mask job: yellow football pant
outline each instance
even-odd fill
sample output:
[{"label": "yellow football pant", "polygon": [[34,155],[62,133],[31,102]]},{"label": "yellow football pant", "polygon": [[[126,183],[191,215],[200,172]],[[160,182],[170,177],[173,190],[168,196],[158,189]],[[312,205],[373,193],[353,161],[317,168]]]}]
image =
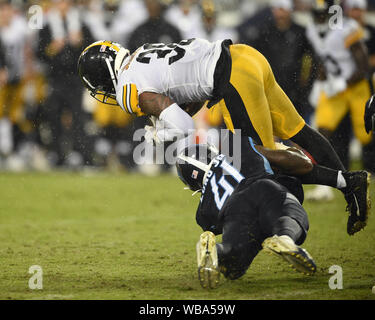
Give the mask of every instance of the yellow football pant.
[{"label": "yellow football pant", "polygon": [[270,66],[266,58],[259,52],[250,46],[239,44],[230,46],[230,50],[232,59],[232,68],[230,80],[230,87],[227,94],[224,97],[214,108],[220,108],[223,114],[224,120],[228,129],[241,129],[242,133],[255,139],[258,143],[262,143],[266,147],[275,149],[274,136],[284,139],[288,139],[294,136],[304,127],[305,123],[303,119],[298,113],[290,100],[281,88],[276,81]]},{"label": "yellow football pant", "polygon": [[366,133],[364,126],[364,117],[365,105],[370,96],[370,89],[367,80],[363,80],[349,87],[344,91],[330,98],[329,98],[323,93],[320,97],[316,112],[316,123],[318,128],[325,129],[334,132],[342,120],[347,113],[350,112],[354,134],[361,143],[365,145],[369,143],[371,140],[372,135]]},{"label": "yellow football pant", "polygon": [[8,117],[13,124],[18,123],[22,120],[23,116],[23,92],[24,86],[22,82],[15,84],[8,84],[0,89],[0,118]]}]

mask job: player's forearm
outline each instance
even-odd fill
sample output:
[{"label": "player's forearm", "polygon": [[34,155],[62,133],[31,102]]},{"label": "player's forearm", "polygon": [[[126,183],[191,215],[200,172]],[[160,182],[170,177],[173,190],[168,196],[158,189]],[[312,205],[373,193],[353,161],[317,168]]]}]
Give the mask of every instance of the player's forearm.
[{"label": "player's forearm", "polygon": [[267,159],[270,163],[272,167],[275,167],[285,174],[298,176],[307,174],[313,169],[313,165],[310,159],[301,151],[295,148],[291,148],[284,150],[271,150],[260,146],[256,146],[257,150],[263,154]]},{"label": "player's forearm", "polygon": [[139,95],[139,105],[141,109],[145,114],[154,116],[158,118],[163,110],[164,110],[174,103],[174,101],[167,96],[161,94],[150,92],[144,92]]},{"label": "player's forearm", "polygon": [[301,131],[291,138],[291,140],[310,153],[315,160],[318,164],[338,170],[345,171],[345,168],[340,159],[334,150],[332,146],[326,138],[318,132],[306,124]]}]

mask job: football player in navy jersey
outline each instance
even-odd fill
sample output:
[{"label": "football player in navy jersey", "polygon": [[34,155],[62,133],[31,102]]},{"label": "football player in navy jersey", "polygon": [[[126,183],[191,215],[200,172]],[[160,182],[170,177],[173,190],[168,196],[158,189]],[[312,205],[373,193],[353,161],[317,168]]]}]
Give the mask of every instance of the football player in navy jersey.
[{"label": "football player in navy jersey", "polygon": [[[236,279],[244,275],[254,258],[262,248],[283,258],[297,270],[310,275],[315,272],[316,266],[310,254],[300,246],[305,240],[309,226],[307,214],[301,204],[303,200],[303,191],[301,183],[297,178],[281,175],[273,170],[280,170],[289,175],[302,176],[311,172],[313,165],[310,159],[300,150],[293,148],[282,150],[270,150],[254,144],[252,138],[228,133],[227,143],[223,143],[227,148],[225,154],[217,152],[213,147],[205,145],[196,145],[186,148],[178,158],[176,165],[180,179],[193,191],[201,191],[201,197],[196,216],[197,222],[205,232],[201,236],[197,245],[198,273],[202,287],[215,288],[219,282],[220,272],[230,279]],[[222,233],[222,243],[216,244],[215,237]],[[269,156],[270,162],[263,154]]]},{"label": "football player in navy jersey", "polygon": [[[307,214],[302,205],[304,197],[302,183],[311,184],[310,175],[313,170],[320,170],[325,175],[338,174],[334,170],[314,164],[300,149],[284,147],[273,150],[255,144],[252,138],[229,132],[222,145],[221,154],[216,148],[209,145],[194,145],[187,148],[179,155],[176,165],[179,177],[191,190],[202,193],[195,219],[204,231],[197,244],[198,274],[202,286],[213,288],[217,286],[221,272],[229,279],[236,279],[244,275],[254,258],[262,248],[281,257],[295,269],[305,274],[312,275],[316,270],[315,262],[307,251],[300,247],[306,238],[309,225]],[[222,243],[216,244],[215,235],[222,234]],[[348,232],[352,224],[348,223]]]}]

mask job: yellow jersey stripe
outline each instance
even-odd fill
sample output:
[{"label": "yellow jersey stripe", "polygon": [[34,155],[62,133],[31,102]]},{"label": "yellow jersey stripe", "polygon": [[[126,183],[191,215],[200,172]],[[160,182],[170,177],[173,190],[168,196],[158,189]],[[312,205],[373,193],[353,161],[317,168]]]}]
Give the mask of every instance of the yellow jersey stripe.
[{"label": "yellow jersey stripe", "polygon": [[346,37],[345,42],[345,47],[348,48],[354,44],[364,38],[364,32],[362,28],[360,28],[352,33]]},{"label": "yellow jersey stripe", "polygon": [[123,92],[122,101],[124,108],[125,111],[131,114],[135,114],[139,115],[141,111],[140,112],[138,94],[136,86],[133,84],[126,84],[123,88]]},{"label": "yellow jersey stripe", "polygon": [[131,113],[128,108],[127,105],[127,101],[126,96],[127,98],[127,93],[126,86],[123,87],[123,91],[122,102],[124,111],[129,112],[127,113]]}]

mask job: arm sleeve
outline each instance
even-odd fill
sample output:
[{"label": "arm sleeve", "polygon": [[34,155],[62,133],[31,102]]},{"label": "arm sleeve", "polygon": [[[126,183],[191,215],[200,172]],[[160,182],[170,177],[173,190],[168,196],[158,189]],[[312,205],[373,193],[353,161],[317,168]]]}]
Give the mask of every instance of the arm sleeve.
[{"label": "arm sleeve", "polygon": [[159,117],[159,122],[157,122],[163,126],[156,129],[158,138],[162,141],[166,141],[171,140],[176,137],[179,139],[185,138],[193,140],[192,138],[195,128],[194,122],[192,118],[183,110],[175,103],[162,111]]}]

